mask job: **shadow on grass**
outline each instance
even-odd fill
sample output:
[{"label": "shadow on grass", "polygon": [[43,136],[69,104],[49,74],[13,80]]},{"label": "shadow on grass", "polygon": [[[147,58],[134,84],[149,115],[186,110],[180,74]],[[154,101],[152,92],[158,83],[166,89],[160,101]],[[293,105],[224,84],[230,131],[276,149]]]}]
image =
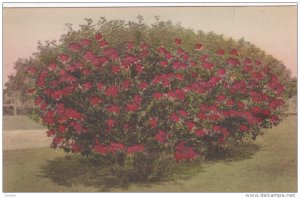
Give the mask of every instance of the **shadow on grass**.
[{"label": "shadow on grass", "polygon": [[[85,159],[82,156],[76,155],[69,157],[60,157],[52,160],[48,160],[47,164],[41,167],[42,171],[41,177],[45,177],[51,179],[55,184],[66,186],[78,185],[78,184],[97,188],[100,191],[109,191],[114,188],[127,189],[132,184],[136,184],[142,186],[150,186],[154,184],[158,184],[160,182],[169,182],[177,180],[186,180],[204,171],[200,161],[196,161],[183,163],[170,162],[169,165],[168,174],[164,174],[161,178],[155,180],[141,181],[136,178],[137,171],[132,168],[118,165],[104,166],[94,164]],[[252,144],[247,144],[243,145],[240,145],[234,148],[229,152],[213,156],[215,158],[206,160],[211,163],[216,163],[219,161],[226,162],[238,161],[248,159],[259,150],[259,146]]]},{"label": "shadow on grass", "polygon": [[250,159],[254,154],[260,150],[260,146],[259,146],[255,144],[250,143],[246,144],[240,144],[235,146],[228,150],[218,150],[211,154],[207,157],[207,160],[211,162],[215,162],[220,161],[227,162],[242,161],[240,160]]},{"label": "shadow on grass", "polygon": [[65,186],[69,186],[80,184],[86,186],[90,186],[98,188],[99,191],[107,191],[111,188],[128,188],[128,180],[130,179],[128,175],[128,170],[125,170],[125,168],[119,167],[117,165],[111,166],[98,166],[84,160],[84,158],[80,156],[73,156],[69,157],[61,157],[46,161],[48,163],[40,168],[42,169],[41,177],[45,177],[51,179],[55,183],[59,185]]}]

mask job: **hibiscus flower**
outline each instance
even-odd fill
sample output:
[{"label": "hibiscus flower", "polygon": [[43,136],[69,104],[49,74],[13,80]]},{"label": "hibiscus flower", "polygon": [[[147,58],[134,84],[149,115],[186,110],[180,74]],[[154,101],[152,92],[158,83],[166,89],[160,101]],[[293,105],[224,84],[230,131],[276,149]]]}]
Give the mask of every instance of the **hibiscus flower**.
[{"label": "hibiscus flower", "polygon": [[114,86],[110,86],[112,87],[108,87],[105,91],[105,94],[108,96],[113,96],[113,97],[117,96],[119,91],[118,87]]}]

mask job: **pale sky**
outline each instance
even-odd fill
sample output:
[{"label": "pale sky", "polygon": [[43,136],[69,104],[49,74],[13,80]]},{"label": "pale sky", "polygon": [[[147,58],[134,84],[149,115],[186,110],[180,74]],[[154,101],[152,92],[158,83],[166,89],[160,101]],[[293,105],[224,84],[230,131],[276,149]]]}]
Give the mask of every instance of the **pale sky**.
[{"label": "pale sky", "polygon": [[184,27],[206,32],[213,31],[217,34],[222,34],[226,37],[231,37],[236,40],[242,38],[252,43],[277,59],[283,62],[292,72],[293,76],[297,76],[297,6],[275,6],[271,7],[149,7],[115,8],[3,8],[3,15],[3,81],[6,82],[9,74],[13,73],[13,64],[19,57],[24,58],[28,58],[32,53],[36,51],[37,41],[54,40],[58,40],[61,34],[66,31],[64,23],[73,23],[75,28],[80,24],[84,23],[84,18],[90,18],[96,21],[100,17],[105,17],[109,19],[135,20],[139,14],[143,16],[146,23],[154,22],[154,16],[159,16],[163,20],[170,20],[174,23],[179,23]]}]

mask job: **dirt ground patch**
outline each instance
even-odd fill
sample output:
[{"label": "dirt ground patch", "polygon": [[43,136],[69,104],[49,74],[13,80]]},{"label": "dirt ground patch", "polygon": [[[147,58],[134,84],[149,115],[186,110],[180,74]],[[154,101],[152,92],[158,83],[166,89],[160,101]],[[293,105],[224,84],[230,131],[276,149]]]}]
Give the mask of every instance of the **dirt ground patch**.
[{"label": "dirt ground patch", "polygon": [[51,140],[52,138],[47,137],[45,130],[9,130],[11,131],[4,130],[3,133],[3,149],[5,150],[24,149],[31,148],[48,147],[50,146]]}]

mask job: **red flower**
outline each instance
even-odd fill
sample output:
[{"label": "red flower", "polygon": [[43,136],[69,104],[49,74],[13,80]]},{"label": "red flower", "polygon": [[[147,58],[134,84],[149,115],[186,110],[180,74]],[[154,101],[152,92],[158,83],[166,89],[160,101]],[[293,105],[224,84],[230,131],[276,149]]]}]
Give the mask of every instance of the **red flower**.
[{"label": "red flower", "polygon": [[[183,60],[188,61],[190,57],[187,53],[183,55]],[[191,60],[190,65],[192,62]],[[194,66],[195,66],[195,65],[194,64]]]},{"label": "red flower", "polygon": [[77,133],[85,132],[84,131],[84,129],[80,123],[73,121],[73,123],[72,121],[70,125],[74,128]]},{"label": "red flower", "polygon": [[142,50],[139,55],[141,58],[144,58],[149,56],[149,51],[147,50]]},{"label": "red flower", "polygon": [[63,125],[59,125],[58,127],[58,131],[62,133],[64,133],[65,132],[67,127]]},{"label": "red flower", "polygon": [[41,96],[37,96],[35,99],[34,104],[38,106],[39,105],[42,103],[43,99]]},{"label": "red flower", "polygon": [[128,42],[127,44],[127,48],[128,50],[132,50],[134,47],[134,43],[132,42]]},{"label": "red flower", "polygon": [[27,70],[27,72],[31,74],[35,74],[37,70],[37,68],[35,67],[28,67]]},{"label": "red flower", "polygon": [[194,122],[189,121],[185,121],[185,124],[189,131],[192,131],[196,125]]},{"label": "red flower", "polygon": [[95,35],[95,39],[97,40],[101,40],[103,38],[102,34],[98,33]]},{"label": "red flower", "polygon": [[226,96],[224,95],[219,95],[216,97],[217,101],[224,101],[226,98]]},{"label": "red flower", "polygon": [[255,60],[255,64],[257,65],[261,65],[262,64],[259,60]]},{"label": "red flower", "polygon": [[175,61],[172,66],[173,66],[174,69],[177,70],[181,68],[181,62],[179,61]]},{"label": "red flower", "polygon": [[73,109],[66,109],[65,115],[71,119],[79,120],[83,120],[83,118],[82,114],[77,111]]},{"label": "red flower", "polygon": [[53,143],[56,145],[62,142],[64,139],[63,137],[56,137],[53,139]]},{"label": "red flower", "polygon": [[208,118],[210,119],[208,120],[215,121],[220,120],[221,119],[220,115],[216,114],[210,114]]},{"label": "red flower", "polygon": [[57,67],[57,64],[55,63],[50,63],[48,67],[48,70],[51,71],[55,71]]},{"label": "red flower", "polygon": [[202,65],[205,69],[211,70],[214,66],[214,64],[209,62],[203,62]]},{"label": "red flower", "polygon": [[103,53],[103,54],[113,60],[115,60],[119,58],[119,53],[116,49],[112,48],[108,48],[104,50]]},{"label": "red flower", "polygon": [[219,77],[220,76],[223,76],[226,72],[226,70],[224,69],[220,69],[218,72]]},{"label": "red flower", "polygon": [[168,62],[166,61],[161,61],[160,64],[161,66],[166,67],[168,66]]},{"label": "red flower", "polygon": [[227,63],[233,66],[236,66],[240,64],[239,60],[231,57],[227,59]]},{"label": "red flower", "polygon": [[40,105],[40,109],[44,111],[45,111],[48,106],[48,104],[47,103],[43,103]]},{"label": "red flower", "polygon": [[122,82],[122,86],[126,91],[128,89],[131,84],[131,81],[128,79],[127,79]]},{"label": "red flower", "polygon": [[221,49],[217,50],[216,54],[220,55],[224,55],[225,53],[225,51]]},{"label": "red flower", "polygon": [[96,105],[102,102],[103,101],[99,98],[97,97],[93,97],[91,98],[90,99],[90,104],[92,105]]},{"label": "red flower", "polygon": [[177,50],[178,54],[183,54],[184,52],[182,48],[178,48]]},{"label": "red flower", "polygon": [[179,38],[175,38],[174,42],[175,42],[176,45],[180,45],[181,43],[181,39]]},{"label": "red flower", "polygon": [[196,131],[195,129],[195,134],[200,137],[204,136],[207,132],[205,129],[197,129]]},{"label": "red flower", "polygon": [[230,106],[234,105],[234,101],[231,99],[230,99],[225,103]]},{"label": "red flower", "polygon": [[75,143],[76,144],[72,144],[71,149],[73,153],[77,153],[81,151],[81,149],[80,145],[79,145]]},{"label": "red flower", "polygon": [[194,48],[196,50],[201,50],[203,46],[202,44],[198,43],[197,43]]},{"label": "red flower", "polygon": [[153,85],[154,84],[158,84],[161,80],[159,75],[156,75],[152,80]]},{"label": "red flower", "polygon": [[97,56],[91,51],[87,51],[83,56],[83,60],[84,59],[87,61],[94,61],[92,60],[96,59]]},{"label": "red flower", "polygon": [[130,111],[134,112],[138,110],[140,107],[140,106],[135,103],[131,104],[127,104],[126,109],[126,111]]},{"label": "red flower", "polygon": [[201,120],[203,120],[207,119],[207,118],[206,114],[202,113],[200,113],[196,116]]},{"label": "red flower", "polygon": [[274,123],[277,121],[278,121],[278,117],[274,115],[272,115],[270,119],[271,122]]},{"label": "red flower", "polygon": [[42,92],[45,92],[43,93],[49,97],[52,95],[53,91],[52,89],[46,89]]},{"label": "red flower", "polygon": [[101,83],[97,83],[97,87],[99,90],[103,90],[104,88],[103,84]]},{"label": "red flower", "polygon": [[150,124],[151,128],[153,128],[157,127],[157,125],[158,119],[155,117],[151,117],[150,120]]},{"label": "red flower", "polygon": [[190,65],[193,67],[197,66],[197,62],[195,61],[190,61]]},{"label": "red flower", "polygon": [[218,125],[213,125],[213,128],[212,126],[213,131],[217,132],[222,130],[222,128]]},{"label": "red flower", "polygon": [[259,81],[263,79],[265,77],[261,74],[263,73],[258,72],[254,72],[252,73],[251,74],[252,78],[256,80],[257,81]]},{"label": "red flower", "polygon": [[79,52],[81,50],[82,46],[80,44],[76,43],[70,43],[69,46],[69,50],[73,51],[74,52]]},{"label": "red flower", "polygon": [[65,54],[61,54],[59,55],[59,59],[61,62],[65,62],[69,60],[71,58],[67,55]]},{"label": "red flower", "polygon": [[153,94],[153,97],[157,100],[161,99],[163,97],[163,93],[157,92]]},{"label": "red flower", "polygon": [[129,146],[127,149],[127,154],[135,153],[136,152],[140,152],[144,151],[145,147],[144,149],[144,146],[139,144],[140,145]]},{"label": "red flower", "polygon": [[42,120],[43,118],[43,122],[49,125],[50,125],[54,124],[54,120],[55,112],[51,110],[47,111],[47,113],[43,116]]},{"label": "red flower", "polygon": [[248,131],[250,129],[245,125],[241,124],[240,127],[240,131],[243,132]]},{"label": "red flower", "polygon": [[185,98],[185,92],[183,90],[177,89],[178,90],[170,91],[168,92],[168,96],[172,98],[175,98],[179,100],[184,100]]},{"label": "red flower", "polygon": [[104,47],[108,45],[108,42],[105,40],[101,40],[100,42],[99,40],[99,45],[100,47]]},{"label": "red flower", "polygon": [[91,74],[93,72],[90,70],[85,68],[85,69],[82,70],[82,74],[86,76]]},{"label": "red flower", "polygon": [[117,150],[124,151],[125,149],[125,145],[121,143],[111,142],[110,144],[113,150]]},{"label": "red flower", "polygon": [[275,109],[280,106],[284,104],[284,100],[280,99],[271,99],[273,100],[269,101],[269,105],[268,105],[271,109]]},{"label": "red flower", "polygon": [[210,80],[209,81],[210,84],[214,86],[219,82],[222,78],[218,76],[212,76]]},{"label": "red flower", "polygon": [[114,86],[113,86],[106,88],[105,93],[107,96],[113,96],[113,97],[117,96],[119,91],[118,87]]},{"label": "red flower", "polygon": [[183,117],[188,117],[188,112],[184,110],[179,110],[179,115]]},{"label": "red flower", "polygon": [[252,64],[252,61],[248,58],[246,58],[244,61],[245,66],[246,65],[248,65]]},{"label": "red flower", "polygon": [[119,113],[120,111],[120,107],[116,105],[111,105],[105,109],[108,110],[106,111],[113,113]]},{"label": "red flower", "polygon": [[209,56],[210,55],[201,55],[200,58],[202,62],[206,62]]},{"label": "red flower", "polygon": [[88,90],[90,90],[92,88],[92,84],[89,82],[82,84],[83,89]]},{"label": "red flower", "polygon": [[168,60],[172,59],[173,56],[169,53],[165,53],[165,58]]},{"label": "red flower", "polygon": [[239,101],[236,103],[240,110],[244,110],[245,108],[245,104],[243,102]]},{"label": "red flower", "polygon": [[98,153],[102,154],[106,154],[110,152],[110,151],[109,147],[99,144],[96,145],[92,148]]},{"label": "red flower", "polygon": [[157,132],[154,138],[156,140],[161,143],[163,143],[166,139],[168,136],[169,135],[165,132],[161,130],[159,130],[158,133]]},{"label": "red flower", "polygon": [[88,39],[83,39],[80,41],[81,45],[86,46],[87,46],[91,45],[92,41]]},{"label": "red flower", "polygon": [[115,126],[116,122],[115,120],[110,118],[110,119],[107,120],[106,123],[108,125],[109,129],[110,129]]},{"label": "red flower", "polygon": [[164,80],[162,83],[163,87],[167,87],[171,85],[171,82],[168,80]]},{"label": "red flower", "polygon": [[271,111],[267,109],[263,109],[261,112],[261,114],[265,116],[269,116],[271,112],[269,112]]},{"label": "red flower", "polygon": [[197,155],[197,153],[190,147],[186,147],[183,143],[179,143],[176,147],[176,151],[175,152],[174,157],[176,160],[176,162],[178,162],[182,160],[187,160],[195,158]]},{"label": "red flower", "polygon": [[121,70],[119,66],[113,65],[111,67],[111,72],[114,74],[119,73]]},{"label": "red flower", "polygon": [[143,42],[140,44],[140,48],[144,50],[148,49],[149,45],[147,43]]},{"label": "red flower", "polygon": [[126,69],[129,69],[130,66],[138,60],[138,58],[130,54],[126,54],[126,55],[121,62],[122,66]]},{"label": "red flower", "polygon": [[157,49],[160,54],[166,54],[167,52],[167,51],[164,47],[160,47]]},{"label": "red flower", "polygon": [[140,83],[139,86],[140,89],[145,89],[149,86],[148,85],[147,83],[143,81],[143,82]]},{"label": "red flower", "polygon": [[102,66],[109,61],[109,58],[105,56],[98,57],[96,56],[95,55],[94,59],[91,60],[91,61],[93,65],[93,66],[97,67],[101,67]]},{"label": "red flower", "polygon": [[55,131],[53,130],[49,130],[47,131],[46,132],[48,137],[50,137],[55,135]]},{"label": "red flower", "polygon": [[251,108],[251,111],[256,114],[259,114],[262,110],[260,107],[256,106],[255,106]]},{"label": "red flower", "polygon": [[135,95],[133,98],[133,102],[137,103],[141,103],[142,99],[143,98],[139,95]]},{"label": "red flower", "polygon": [[180,120],[180,118],[177,114],[173,113],[172,113],[170,117],[170,120],[174,122],[179,122]]},{"label": "red flower", "polygon": [[249,65],[247,65],[243,67],[243,71],[247,73],[250,73],[248,72],[252,71],[252,67]]},{"label": "red flower", "polygon": [[175,75],[174,73],[174,77],[179,80],[184,80],[184,74],[180,73],[176,73]]},{"label": "red flower", "polygon": [[137,73],[142,73],[142,72],[144,68],[141,64],[137,64],[135,68]]},{"label": "red flower", "polygon": [[218,144],[223,144],[225,141],[225,137],[219,137],[218,140]]},{"label": "red flower", "polygon": [[238,51],[236,49],[232,49],[230,53],[232,55],[238,56]]}]

